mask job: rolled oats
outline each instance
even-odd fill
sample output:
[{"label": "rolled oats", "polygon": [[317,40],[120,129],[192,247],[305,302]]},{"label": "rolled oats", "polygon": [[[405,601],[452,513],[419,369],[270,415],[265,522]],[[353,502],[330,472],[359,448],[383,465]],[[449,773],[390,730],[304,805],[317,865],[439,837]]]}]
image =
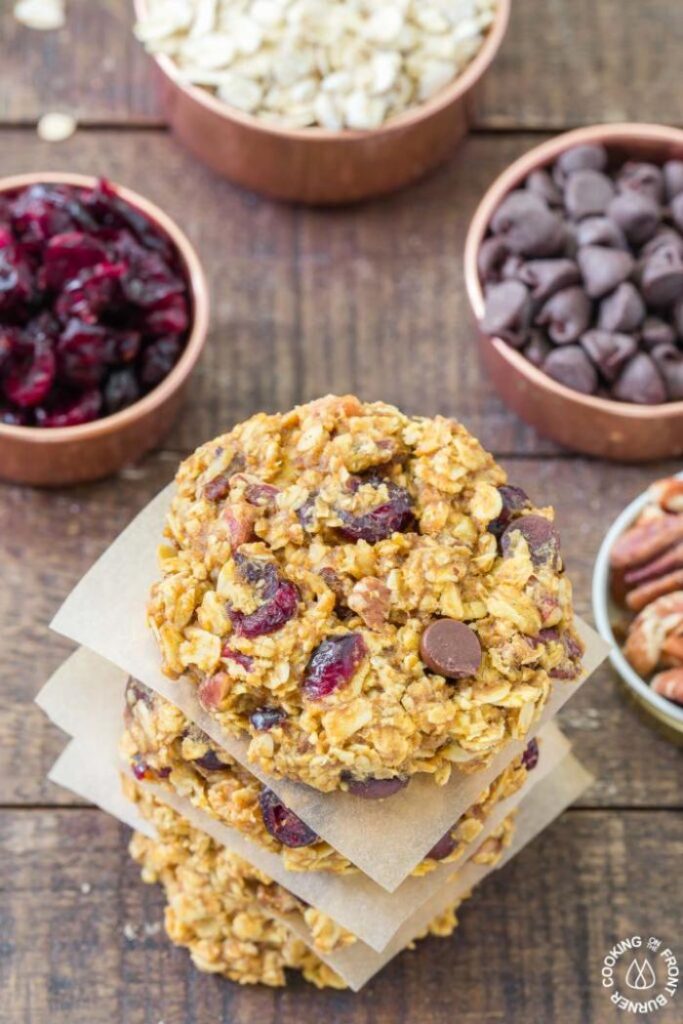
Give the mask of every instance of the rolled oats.
[{"label": "rolled oats", "polygon": [[[579,676],[582,646],[573,628],[571,589],[554,546],[543,562],[504,504],[505,473],[466,430],[454,420],[407,417],[389,405],[330,396],[282,415],[259,414],[199,449],[180,466],[160,560],[162,577],[150,596],[149,621],[160,647],[164,671],[172,677],[183,674],[198,686],[198,698],[228,733],[251,735],[249,758],[269,774],[303,781],[324,792],[345,787],[348,781],[428,773],[443,785],[454,764],[476,771],[510,740],[524,735],[547,699],[552,680],[570,680]],[[420,657],[420,636],[433,618],[446,614],[463,620],[477,636],[482,651],[480,667],[468,678],[449,680],[428,669]],[[278,710],[279,722],[265,732],[255,727],[251,718],[264,708]],[[523,517],[549,527],[552,509],[534,509],[529,501]],[[232,529],[250,508],[249,533]]]},{"label": "rolled oats", "polygon": [[14,17],[21,24],[34,30],[49,31],[59,29],[65,26],[65,13],[64,0],[17,0],[13,8]]},{"label": "rolled oats", "polygon": [[[495,15],[497,0],[390,0],[379,4],[370,0],[148,0],[145,16],[135,26],[136,35],[151,53],[171,56],[178,78],[212,90],[227,104],[272,122],[295,127],[318,126],[333,130],[371,130],[405,110],[430,98],[462,72],[479,50]],[[48,0],[23,0],[44,5]]]}]

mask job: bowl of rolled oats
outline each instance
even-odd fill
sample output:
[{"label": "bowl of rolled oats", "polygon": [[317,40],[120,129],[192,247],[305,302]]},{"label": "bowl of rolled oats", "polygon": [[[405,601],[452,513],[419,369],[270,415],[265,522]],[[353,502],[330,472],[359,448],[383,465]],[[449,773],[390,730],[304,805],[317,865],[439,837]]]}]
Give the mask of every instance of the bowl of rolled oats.
[{"label": "bowl of rolled oats", "polygon": [[652,716],[679,735],[683,734],[683,471],[674,476],[656,481],[624,509],[608,530],[596,560],[593,579],[593,607],[597,627],[603,638],[613,647],[609,657],[632,697]]},{"label": "bowl of rolled oats", "polygon": [[498,53],[509,20],[510,0],[387,0],[382,5],[364,0],[135,0],[137,38],[154,58],[160,73],[168,116],[176,136],[201,160],[238,184],[278,199],[324,204],[345,203],[388,192],[412,182],[447,158],[468,129],[471,92]]}]

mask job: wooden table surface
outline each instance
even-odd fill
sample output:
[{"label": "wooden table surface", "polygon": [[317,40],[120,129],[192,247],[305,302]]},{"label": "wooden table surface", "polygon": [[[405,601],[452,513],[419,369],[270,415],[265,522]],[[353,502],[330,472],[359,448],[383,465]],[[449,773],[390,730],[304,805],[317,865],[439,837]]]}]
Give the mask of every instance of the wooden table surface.
[{"label": "wooden table surface", "polygon": [[[462,280],[461,254],[468,220],[484,188],[508,162],[547,135],[578,124],[622,118],[683,123],[680,77],[683,4],[662,0],[516,0],[508,39],[478,98],[476,128],[448,165],[412,189],[387,199],[335,212],[278,206],[233,187],[193,161],[166,132],[145,57],[131,35],[128,0],[67,0],[68,26],[59,33],[36,33],[15,25],[8,0],[0,7],[0,175],[43,168],[101,173],[139,190],[177,217],[196,245],[210,276],[214,306],[209,346],[195,377],[193,398],[162,450],[107,482],[50,493],[8,486],[0,490],[0,670],[3,698],[0,714],[0,1021],[15,1024],[291,1024],[325,1019],[333,1024],[490,1024],[600,1024],[628,1017],[613,1008],[600,984],[601,959],[615,941],[635,932],[658,935],[683,954],[681,941],[683,832],[680,752],[642,721],[626,701],[611,669],[603,669],[560,716],[576,752],[597,778],[595,786],[514,862],[490,878],[462,912],[460,928],[450,942],[431,940],[397,959],[360,994],[315,992],[296,979],[286,991],[240,987],[192,970],[186,952],[171,947],[157,927],[163,906],[159,890],[142,885],[126,854],[127,830],[44,780],[65,739],[30,702],[43,682],[69,651],[69,645],[47,631],[47,623],[76,580],[140,508],[170,479],[181,455],[254,411],[281,409],[331,390],[399,403],[406,411],[456,415],[501,459],[515,482],[556,504],[578,611],[590,618],[590,571],[601,538],[615,514],[653,478],[679,468],[669,463],[629,468],[592,461],[559,450],[516,420],[492,393],[480,364]],[[38,140],[34,124],[45,110],[72,110],[80,126],[72,140],[52,147]],[[661,1010],[651,1018],[663,1024],[682,1019],[683,992],[677,1010]]]}]

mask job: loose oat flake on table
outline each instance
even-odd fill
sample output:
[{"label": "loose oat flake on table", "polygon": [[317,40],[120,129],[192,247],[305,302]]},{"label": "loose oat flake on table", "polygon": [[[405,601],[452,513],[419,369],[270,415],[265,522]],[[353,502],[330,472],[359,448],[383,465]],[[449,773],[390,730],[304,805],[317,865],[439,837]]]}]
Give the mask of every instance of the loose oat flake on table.
[{"label": "loose oat flake on table", "polygon": [[[177,708],[140,683],[130,680],[126,688],[125,727],[120,748],[122,757],[137,779],[166,786],[212,817],[235,829],[260,846],[281,855],[284,867],[290,871],[323,871],[341,874],[355,873],[358,869],[309,828],[253,775],[214,743]],[[538,744],[535,739],[530,742],[524,755],[511,762],[496,780],[482,791],[477,801],[438,841],[412,873],[417,876],[425,875],[442,863],[455,863],[483,831],[488,817],[493,808],[519,790],[538,761]]]},{"label": "loose oat flake on table", "polygon": [[[317,987],[345,988],[345,984],[311,947],[326,956],[355,942],[354,936],[340,928],[328,917],[312,907],[307,907],[280,886],[198,830],[173,811],[128,782],[128,792],[158,831],[154,840],[135,832],[130,845],[131,856],[141,865],[143,881],[162,884],[166,895],[165,928],[172,942],[187,947],[198,970],[221,974],[241,984],[285,985],[287,969],[299,970],[305,979]],[[481,864],[495,864],[511,841],[514,825],[508,818],[477,855]],[[421,935],[450,936],[457,925],[455,913],[462,898],[434,918]],[[308,928],[309,946],[282,919],[292,914],[299,914]]]},{"label": "loose oat flake on table", "polygon": [[426,101],[456,78],[477,54],[495,15],[496,0],[390,0],[380,3],[364,0],[146,0],[144,12],[134,30],[149,52],[170,57],[179,80],[207,88],[228,105],[286,127],[301,128],[320,126],[330,130],[375,128],[405,110]]},{"label": "loose oat flake on table", "polygon": [[64,0],[17,0],[13,9],[15,19],[24,26],[35,30],[48,31],[59,29],[65,26],[65,9]]},{"label": "loose oat flake on table", "polygon": [[[408,417],[390,405],[329,396],[284,414],[259,414],[200,448],[181,465],[160,553],[161,578],[153,588],[148,614],[167,675],[193,681],[201,704],[231,735],[249,734],[249,760],[271,775],[302,781],[324,792],[342,788],[367,797],[385,796],[408,783],[411,774],[426,771],[445,784],[453,766],[477,771],[512,738],[522,738],[539,715],[554,681],[572,681],[580,676],[582,645],[573,627],[571,586],[564,573],[552,508],[538,508],[521,489],[507,484],[505,473],[462,426],[451,419]],[[422,660],[421,641],[428,626],[443,617],[464,624],[477,641],[460,650],[436,652],[446,662],[441,674]]]}]

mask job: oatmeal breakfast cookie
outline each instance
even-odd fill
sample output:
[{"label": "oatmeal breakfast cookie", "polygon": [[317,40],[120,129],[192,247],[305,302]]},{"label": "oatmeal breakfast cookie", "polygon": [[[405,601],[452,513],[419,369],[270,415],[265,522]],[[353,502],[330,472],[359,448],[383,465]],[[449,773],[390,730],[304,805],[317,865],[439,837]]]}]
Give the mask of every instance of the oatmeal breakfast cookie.
[{"label": "oatmeal breakfast cookie", "polygon": [[[125,727],[120,746],[122,756],[137,779],[168,786],[195,806],[272,852],[281,854],[285,869],[295,871],[327,871],[335,873],[353,873],[358,869],[316,834],[252,774],[232,758],[195,725],[191,724],[179,709],[140,683],[130,680],[126,688]],[[510,796],[521,787],[538,760],[538,744],[532,739],[523,755],[512,762],[480,795],[478,800],[435,845],[428,855],[413,871],[414,875],[423,875],[434,869],[439,862],[452,863],[460,858],[465,848],[482,832],[489,813],[498,802]]]},{"label": "oatmeal breakfast cookie", "polygon": [[[136,786],[130,779],[124,783],[128,795],[137,802],[146,817],[154,823],[158,836],[154,840],[135,832],[130,844],[130,854],[141,867],[144,882],[163,884],[166,896],[165,927],[170,940],[187,948],[197,969],[221,974],[241,984],[261,983],[273,986],[286,985],[286,969],[299,970],[315,987],[345,988],[344,982],[287,925],[281,916],[302,911],[316,948],[325,953],[355,941],[352,935],[335,925],[327,916],[303,904],[277,884],[191,826],[184,819]],[[418,938],[432,935],[447,937],[457,926],[456,910],[465,896],[437,916]],[[508,842],[512,826],[507,822],[490,841],[492,856],[496,857]]]},{"label": "oatmeal breakfast cookie", "polygon": [[404,786],[415,772],[429,772],[443,785],[454,765],[475,771],[512,738],[524,736],[545,702],[553,679],[573,679],[579,674],[582,648],[572,625],[571,587],[563,571],[552,508],[536,508],[521,489],[507,485],[505,473],[460,423],[443,418],[408,417],[390,405],[329,396],[284,414],[259,414],[203,446],[181,465],[160,551],[161,578],[152,590],[148,619],[160,646],[164,671],[173,678],[185,675],[197,685],[199,700],[229,734],[250,736],[249,759],[270,774],[302,781],[324,792],[344,787],[365,796],[382,796]]}]

